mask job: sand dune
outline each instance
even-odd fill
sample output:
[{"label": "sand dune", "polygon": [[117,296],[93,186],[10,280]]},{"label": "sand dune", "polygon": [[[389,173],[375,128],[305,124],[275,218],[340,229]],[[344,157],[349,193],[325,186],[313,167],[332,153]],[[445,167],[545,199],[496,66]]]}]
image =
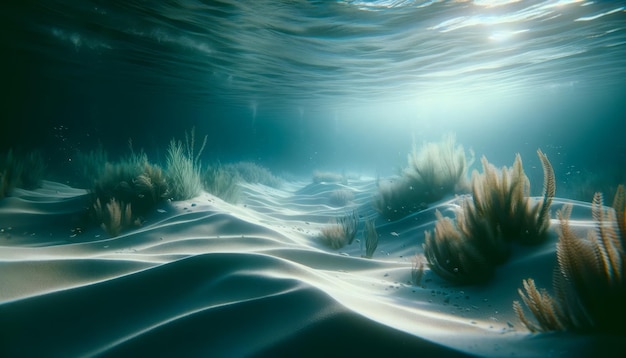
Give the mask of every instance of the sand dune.
[{"label": "sand dune", "polygon": [[[433,229],[436,208],[444,212],[456,204],[453,197],[424,211],[391,223],[379,218],[369,204],[376,188],[373,178],[341,184],[286,183],[281,190],[258,185],[244,185],[242,203],[234,206],[206,193],[192,200],[162,204],[142,226],[111,239],[100,227],[78,233],[71,229],[86,204],[86,192],[49,181],[36,191],[17,190],[13,196],[0,201],[0,356],[205,356],[216,357],[263,356],[363,356],[380,355],[529,357],[538,356],[583,356],[597,353],[619,355],[626,345],[610,337],[586,337],[563,333],[531,335],[517,320],[511,306],[523,278],[534,277],[539,287],[550,287],[555,257],[556,234],[552,232],[549,242],[536,247],[518,247],[509,261],[498,269],[494,280],[485,286],[458,287],[446,283],[426,269],[419,287],[411,283],[412,257],[421,251],[424,230]],[[320,229],[336,217],[356,210],[361,219],[356,241],[340,250],[327,249],[318,238]],[[364,251],[361,236],[364,218],[375,218],[380,240],[373,259],[360,258]],[[572,228],[584,232],[592,225],[589,204],[574,202]],[[355,196],[347,207],[334,207],[328,200],[336,189],[350,190]],[[569,200],[559,199],[553,205],[553,210]]]}]

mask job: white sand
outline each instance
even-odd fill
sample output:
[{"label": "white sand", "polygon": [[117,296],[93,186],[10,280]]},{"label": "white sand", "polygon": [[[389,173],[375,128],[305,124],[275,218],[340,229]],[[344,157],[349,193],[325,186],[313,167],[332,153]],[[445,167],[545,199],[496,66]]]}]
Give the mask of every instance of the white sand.
[{"label": "white sand", "polygon": [[[101,228],[93,228],[77,235],[72,232],[86,203],[86,192],[49,181],[35,192],[18,190],[0,203],[0,356],[91,356],[95,354],[118,356],[343,356],[397,355],[436,356],[581,356],[614,353],[617,357],[626,344],[610,337],[587,337],[564,333],[534,335],[527,332],[514,315],[511,305],[524,278],[533,277],[540,287],[550,288],[557,236],[553,230],[549,242],[536,247],[518,247],[487,286],[451,286],[426,269],[420,287],[411,284],[412,256],[422,252],[423,231],[434,227],[434,208],[444,211],[455,203],[453,199],[401,220],[390,223],[379,217],[369,204],[376,190],[374,179],[350,181],[349,185],[288,183],[280,191],[259,185],[245,185],[241,202],[234,206],[206,193],[193,200],[163,204],[138,228],[111,239]],[[362,259],[361,218],[356,242],[337,251],[325,247],[317,237],[322,226],[354,209],[363,218],[375,218],[380,241],[373,259]],[[583,233],[592,225],[589,204],[575,202],[572,226]],[[343,209],[330,206],[330,192],[341,187],[354,191],[354,202]],[[553,213],[565,200],[554,200]]]}]

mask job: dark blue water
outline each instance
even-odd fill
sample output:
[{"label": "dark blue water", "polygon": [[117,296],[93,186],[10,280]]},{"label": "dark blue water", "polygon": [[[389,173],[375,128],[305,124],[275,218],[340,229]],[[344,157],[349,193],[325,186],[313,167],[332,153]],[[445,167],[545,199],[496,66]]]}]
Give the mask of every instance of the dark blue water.
[{"label": "dark blue water", "polygon": [[197,134],[207,134],[209,144],[203,158],[207,161],[253,160],[277,172],[308,175],[315,169],[348,170],[385,176],[404,164],[412,142],[438,140],[444,133],[456,132],[457,141],[498,165],[511,165],[516,152],[521,153],[530,176],[538,161],[534,153],[539,147],[550,156],[560,182],[576,185],[590,179],[615,183],[626,181],[626,2],[608,1],[275,1],[52,1],[6,1],[0,12],[2,57],[1,147],[43,148],[51,171],[62,177],[64,166],[76,150],[90,150],[100,142],[111,153],[126,154],[129,137],[136,148],[143,147],[153,161],[161,161],[169,139],[195,126]]}]

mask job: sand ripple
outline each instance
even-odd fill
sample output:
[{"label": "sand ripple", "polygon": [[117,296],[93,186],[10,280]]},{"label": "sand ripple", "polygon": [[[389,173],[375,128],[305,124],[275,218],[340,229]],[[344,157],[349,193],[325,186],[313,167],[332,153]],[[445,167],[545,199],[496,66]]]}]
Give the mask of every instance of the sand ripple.
[{"label": "sand ripple", "polygon": [[[98,227],[73,238],[66,220],[82,208],[85,193],[49,182],[38,192],[24,192],[0,202],[0,322],[0,356],[228,356],[394,355],[458,356],[544,356],[548,351],[570,354],[588,352],[596,347],[589,340],[561,335],[530,336],[517,321],[510,305],[523,278],[533,277],[541,287],[550,287],[556,236],[540,247],[519,248],[508,263],[499,268],[492,283],[478,287],[453,287],[426,270],[421,286],[411,284],[412,255],[422,250],[423,230],[433,228],[434,207],[396,222],[377,221],[380,238],[379,249],[371,260],[360,258],[363,251],[360,240],[338,251],[325,248],[316,237],[331,218],[356,209],[360,217],[376,217],[369,204],[375,189],[374,180],[362,180],[343,187],[354,192],[354,199],[348,207],[336,208],[326,203],[336,185],[292,183],[283,191],[252,185],[243,187],[246,198],[240,205],[230,205],[206,193],[191,201],[169,203],[158,209],[141,227],[111,239]],[[584,203],[575,203],[575,229],[585,231],[589,225],[589,207]],[[455,205],[453,198],[434,206],[443,211]]]}]

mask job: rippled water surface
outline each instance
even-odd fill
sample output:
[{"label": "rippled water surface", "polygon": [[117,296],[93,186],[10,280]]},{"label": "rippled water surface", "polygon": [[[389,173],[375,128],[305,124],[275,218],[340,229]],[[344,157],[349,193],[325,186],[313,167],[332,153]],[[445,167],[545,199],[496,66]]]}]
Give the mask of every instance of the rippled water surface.
[{"label": "rippled water surface", "polygon": [[355,101],[410,100],[443,94],[449,95],[524,93],[541,88],[556,89],[580,86],[604,89],[621,85],[626,77],[626,22],[625,3],[614,1],[249,1],[185,1],[162,2],[126,1],[53,1],[30,2],[2,17],[15,30],[7,35],[19,51],[36,55],[58,66],[50,70],[54,76],[89,77],[99,81],[126,81],[141,85],[145,91],[171,91],[203,101],[225,101],[252,106],[270,104],[277,106],[351,103]]},{"label": "rippled water surface", "polygon": [[611,172],[626,162],[622,134],[626,128],[623,104],[626,100],[626,2],[610,1],[261,1],[70,1],[12,1],[0,15],[4,53],[3,77],[9,94],[1,98],[6,120],[12,127],[0,134],[2,146],[49,147],[52,159],[69,162],[76,150],[90,150],[97,139],[110,151],[126,152],[129,137],[158,161],[168,141],[195,126],[199,133],[209,134],[206,161],[253,160],[281,171],[310,173],[317,168],[372,170],[386,175],[404,164],[412,142],[435,141],[448,132],[457,133],[459,142],[501,165],[510,163],[516,152],[533,159],[539,147],[562,165],[563,173],[584,174],[583,166],[611,165]]}]

